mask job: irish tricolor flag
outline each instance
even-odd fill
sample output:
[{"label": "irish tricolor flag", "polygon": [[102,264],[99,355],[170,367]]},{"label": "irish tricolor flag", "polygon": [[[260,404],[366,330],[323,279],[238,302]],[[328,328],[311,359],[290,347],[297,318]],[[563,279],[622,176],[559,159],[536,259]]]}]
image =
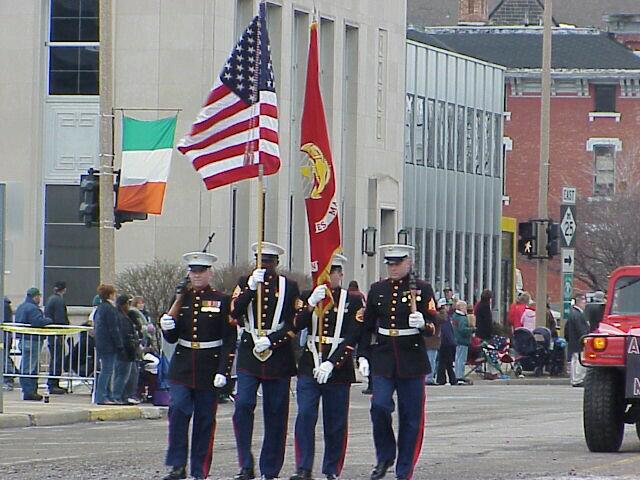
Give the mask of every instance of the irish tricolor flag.
[{"label": "irish tricolor flag", "polygon": [[177,117],[173,117],[152,121],[144,121],[124,116],[123,121],[122,148],[122,159],[119,190],[116,209],[122,211],[161,214],[164,195],[169,172]]}]

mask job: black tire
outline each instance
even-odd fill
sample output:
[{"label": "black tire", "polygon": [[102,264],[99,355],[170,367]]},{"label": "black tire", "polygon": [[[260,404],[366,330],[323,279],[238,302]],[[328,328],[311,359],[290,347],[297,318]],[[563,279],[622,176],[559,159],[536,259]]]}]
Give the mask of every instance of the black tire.
[{"label": "black tire", "polygon": [[624,380],[621,372],[614,368],[589,368],[584,383],[583,412],[584,432],[587,445],[591,452],[617,452],[622,444],[625,424],[624,415],[626,404],[624,389]]},{"label": "black tire", "polygon": [[635,423],[636,427],[636,432],[639,439],[640,439],[640,421],[639,421]]}]

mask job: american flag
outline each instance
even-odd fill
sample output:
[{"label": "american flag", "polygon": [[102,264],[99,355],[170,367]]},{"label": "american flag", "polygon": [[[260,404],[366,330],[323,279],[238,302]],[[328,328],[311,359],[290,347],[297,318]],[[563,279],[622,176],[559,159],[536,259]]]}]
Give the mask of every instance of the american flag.
[{"label": "american flag", "polygon": [[192,126],[190,133],[178,142],[177,150],[187,156],[203,179],[208,190],[241,180],[258,176],[259,163],[264,165],[264,175],[275,174],[280,168],[278,140],[278,116],[274,77],[269,40],[265,18],[265,5],[261,2],[259,15],[253,19],[234,48]]}]

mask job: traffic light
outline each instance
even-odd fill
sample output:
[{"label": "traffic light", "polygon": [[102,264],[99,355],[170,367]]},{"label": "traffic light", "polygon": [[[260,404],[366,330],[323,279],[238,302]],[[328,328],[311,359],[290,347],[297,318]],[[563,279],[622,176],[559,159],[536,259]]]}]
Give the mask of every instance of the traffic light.
[{"label": "traffic light", "polygon": [[80,177],[80,196],[79,217],[86,227],[91,227],[96,225],[99,221],[99,176],[93,168],[90,168],[87,174]]},{"label": "traffic light", "polygon": [[114,210],[114,225],[116,229],[120,229],[123,223],[131,222],[135,220],[147,220],[149,214],[138,212],[128,212],[124,211]]},{"label": "traffic light", "polygon": [[[124,223],[131,222],[135,220],[148,220],[148,214],[143,212],[135,212],[123,211],[117,210],[114,206],[114,226],[116,229],[120,229]],[[115,200],[117,205],[118,201],[118,197],[120,182],[120,178],[121,170],[115,171],[116,177],[116,181],[114,185]]]},{"label": "traffic light", "polygon": [[520,222],[518,226],[518,233],[519,237],[518,242],[518,252],[531,258],[537,255],[536,226],[535,222],[529,221],[527,222]]},{"label": "traffic light", "polygon": [[548,224],[546,229],[547,239],[547,254],[549,258],[559,255],[560,247],[559,237],[560,231],[559,224],[554,222],[551,219]]}]

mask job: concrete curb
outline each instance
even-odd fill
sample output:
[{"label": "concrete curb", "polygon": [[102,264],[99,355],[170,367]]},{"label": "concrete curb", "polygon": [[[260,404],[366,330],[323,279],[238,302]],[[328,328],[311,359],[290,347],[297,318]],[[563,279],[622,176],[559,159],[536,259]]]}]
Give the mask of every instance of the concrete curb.
[{"label": "concrete curb", "polygon": [[21,428],[39,426],[53,426],[87,422],[106,421],[124,421],[146,419],[153,420],[166,418],[168,413],[168,407],[142,406],[119,406],[115,407],[95,407],[84,410],[51,412],[28,413],[12,414],[8,413],[0,414],[0,429],[7,428]]}]

